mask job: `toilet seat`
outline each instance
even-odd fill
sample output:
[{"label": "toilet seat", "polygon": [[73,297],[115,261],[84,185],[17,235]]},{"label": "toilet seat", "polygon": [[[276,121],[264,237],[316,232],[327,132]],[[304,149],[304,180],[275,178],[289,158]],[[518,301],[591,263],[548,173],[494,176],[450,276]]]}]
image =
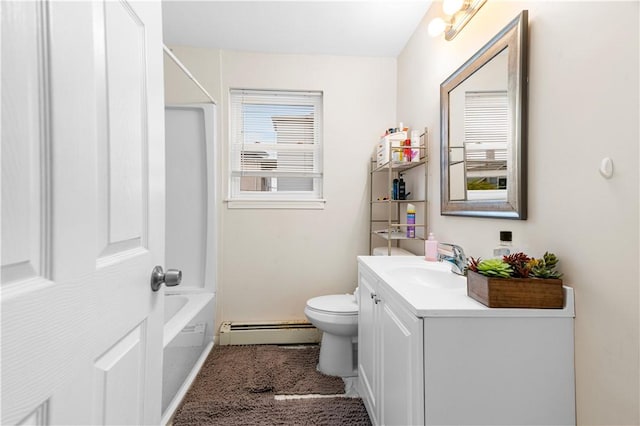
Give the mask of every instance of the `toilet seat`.
[{"label": "toilet seat", "polygon": [[307,308],[317,312],[336,315],[358,315],[358,306],[354,295],[350,294],[343,295],[329,295],[316,297],[308,300],[307,303]]}]

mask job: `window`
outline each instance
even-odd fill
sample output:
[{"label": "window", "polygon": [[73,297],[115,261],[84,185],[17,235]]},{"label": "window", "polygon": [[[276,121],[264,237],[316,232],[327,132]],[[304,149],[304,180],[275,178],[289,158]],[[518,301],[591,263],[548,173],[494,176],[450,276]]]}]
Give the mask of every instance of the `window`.
[{"label": "window", "polygon": [[303,208],[323,208],[322,195],[322,92],[314,92],[245,90],[232,89],[230,93],[230,207]]}]

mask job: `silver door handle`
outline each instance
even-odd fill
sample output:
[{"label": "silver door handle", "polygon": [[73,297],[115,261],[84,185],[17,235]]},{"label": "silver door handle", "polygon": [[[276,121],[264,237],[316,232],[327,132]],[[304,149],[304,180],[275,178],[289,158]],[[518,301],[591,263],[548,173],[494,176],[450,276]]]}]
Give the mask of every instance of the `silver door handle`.
[{"label": "silver door handle", "polygon": [[164,272],[162,266],[155,266],[152,272],[150,282],[152,291],[157,292],[163,283],[168,287],[180,285],[182,276],[182,270],[170,269]]}]

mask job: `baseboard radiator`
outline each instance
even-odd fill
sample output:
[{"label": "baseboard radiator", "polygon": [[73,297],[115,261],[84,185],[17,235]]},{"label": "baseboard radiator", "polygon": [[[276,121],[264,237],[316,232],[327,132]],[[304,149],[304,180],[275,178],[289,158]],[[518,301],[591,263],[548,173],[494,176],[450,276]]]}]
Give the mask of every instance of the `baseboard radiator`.
[{"label": "baseboard radiator", "polygon": [[218,344],[223,345],[271,344],[296,344],[315,343],[320,342],[323,333],[307,321],[271,321],[269,322],[223,322],[220,329]]}]

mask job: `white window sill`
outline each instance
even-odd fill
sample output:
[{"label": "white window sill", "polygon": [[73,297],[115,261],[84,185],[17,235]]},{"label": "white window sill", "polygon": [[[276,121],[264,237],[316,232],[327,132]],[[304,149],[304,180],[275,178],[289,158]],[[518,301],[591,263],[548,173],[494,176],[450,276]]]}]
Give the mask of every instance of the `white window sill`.
[{"label": "white window sill", "polygon": [[316,199],[312,200],[226,200],[228,209],[307,209],[311,210],[324,209],[325,207],[326,200],[322,199],[321,200]]}]

